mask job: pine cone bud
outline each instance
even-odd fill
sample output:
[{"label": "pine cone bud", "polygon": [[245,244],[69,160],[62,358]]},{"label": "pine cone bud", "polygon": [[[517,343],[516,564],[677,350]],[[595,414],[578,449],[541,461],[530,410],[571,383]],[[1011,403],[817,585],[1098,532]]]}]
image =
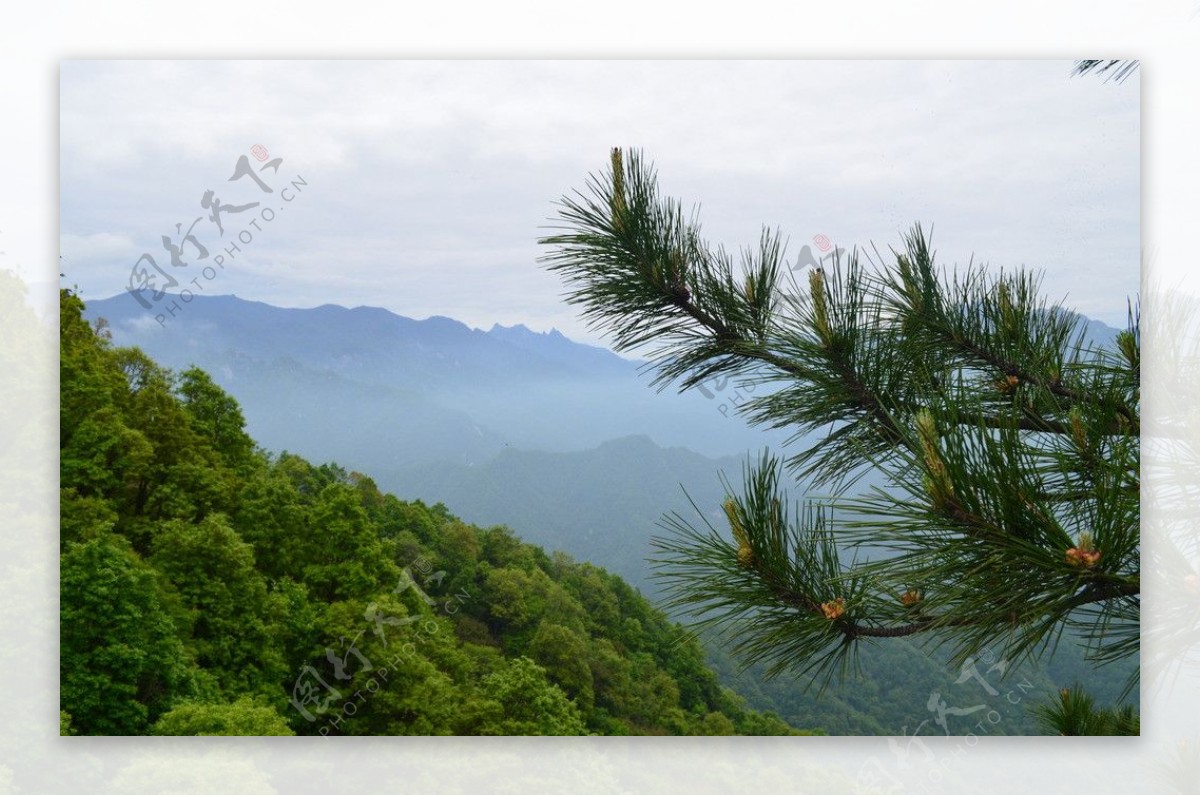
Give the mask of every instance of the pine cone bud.
[{"label": "pine cone bud", "polygon": [[845,611],[845,599],[838,596],[835,600],[823,603],[820,606],[823,614],[826,619],[832,621],[837,619],[843,615]]},{"label": "pine cone bud", "polygon": [[736,502],[728,498],[723,505],[724,510],[731,527],[734,538],[738,546],[737,559],[740,566],[748,569],[753,567],[755,563],[755,557],[753,549],[743,526]]},{"label": "pine cone bud", "polygon": [[1067,550],[1065,556],[1067,563],[1083,568],[1090,568],[1097,565],[1101,557],[1100,551],[1094,549],[1093,537],[1087,532],[1081,534],[1078,545]]},{"label": "pine cone bud", "polygon": [[828,315],[828,310],[823,269],[817,268],[810,271],[809,276],[809,281],[814,313],[814,326],[820,338],[825,345],[829,345],[832,338]]},{"label": "pine cone bud", "polygon": [[1003,394],[1007,395],[1012,393],[1020,383],[1020,379],[1014,375],[1008,375],[1004,378],[996,381],[994,385],[997,390]]},{"label": "pine cone bud", "polygon": [[626,208],[624,178],[623,156],[621,148],[614,147],[611,151],[611,160],[613,187],[611,202],[612,219],[615,229],[622,230],[625,222]]},{"label": "pine cone bud", "polygon": [[922,447],[923,455],[928,472],[923,481],[935,509],[940,511],[945,510],[953,504],[955,494],[953,485],[938,447],[938,432],[932,414],[926,410],[922,410],[915,416],[915,423]]}]

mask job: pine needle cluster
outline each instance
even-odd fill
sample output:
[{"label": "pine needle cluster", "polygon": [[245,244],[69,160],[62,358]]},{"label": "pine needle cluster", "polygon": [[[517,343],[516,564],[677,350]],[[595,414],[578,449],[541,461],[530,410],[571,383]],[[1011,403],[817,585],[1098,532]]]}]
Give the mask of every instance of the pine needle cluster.
[{"label": "pine needle cluster", "polygon": [[[704,241],[695,212],[686,216],[679,201],[659,196],[655,169],[638,153],[613,149],[608,172],[591,177],[585,190],[563,198],[544,260],[593,328],[610,334],[616,349],[648,358],[658,386],[689,390],[718,375],[761,386],[739,409],[750,423],[791,433],[786,457],[765,454],[747,467],[740,490],[729,486],[721,523],[708,521],[715,507],[695,506],[699,520],[672,514],[662,521],[669,535],[656,539],[658,575],[669,588],[670,605],[725,633],[746,662],[768,662],[771,672],[800,671],[823,683],[843,669],[860,641],[918,635],[949,646],[958,662],[991,647],[1014,659],[1046,653],[1069,627],[1080,632],[1098,663],[1137,655],[1140,585],[1139,522],[1140,343],[1138,309],[1130,305],[1128,327],[1107,347],[1090,342],[1080,315],[1041,296],[1039,275],[1024,270],[992,272],[974,263],[953,270],[938,266],[927,233],[917,225],[886,256],[873,248],[798,275],[787,263],[782,234],[768,229],[738,256]],[[790,503],[786,487],[803,482],[827,491],[831,498]],[[851,492],[851,487],[869,470],[885,486]]]}]

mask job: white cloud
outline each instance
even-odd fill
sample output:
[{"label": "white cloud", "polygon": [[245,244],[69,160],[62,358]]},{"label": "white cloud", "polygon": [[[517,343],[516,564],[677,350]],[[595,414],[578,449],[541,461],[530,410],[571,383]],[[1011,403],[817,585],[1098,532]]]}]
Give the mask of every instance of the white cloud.
[{"label": "white cloud", "polygon": [[65,233],[59,238],[63,255],[69,259],[88,260],[120,258],[130,256],[138,247],[128,235],[105,232],[98,232],[85,235]]},{"label": "white cloud", "polygon": [[[944,260],[964,262],[973,254],[996,265],[1044,267],[1047,291],[1113,323],[1124,315],[1124,297],[1138,288],[1138,86],[1068,78],[1071,62],[469,62],[460,62],[73,62],[62,69],[62,224],[64,252],[72,250],[86,296],[116,293],[129,275],[119,241],[133,253],[149,249],[177,222],[200,215],[199,198],[210,187],[232,202],[252,198],[226,180],[237,157],[259,142],[284,159],[280,174],[302,174],[311,184],[296,203],[280,209],[279,216],[212,285],[212,291],[290,305],[377,303],[407,315],[445,314],[478,326],[546,319],[578,338],[594,339],[561,300],[561,285],[535,262],[554,201],[603,167],[612,144],[639,146],[658,164],[664,191],[701,205],[706,234],[734,248],[757,239],[760,225],[780,226],[797,247],[819,232],[846,246],[874,242],[886,250],[913,221],[933,225]],[[229,241],[210,232],[213,249]]]}]

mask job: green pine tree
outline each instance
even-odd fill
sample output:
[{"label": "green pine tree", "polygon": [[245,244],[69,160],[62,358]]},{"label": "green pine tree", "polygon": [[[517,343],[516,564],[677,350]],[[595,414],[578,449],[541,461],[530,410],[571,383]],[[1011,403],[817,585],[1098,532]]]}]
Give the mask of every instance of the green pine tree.
[{"label": "green pine tree", "polygon": [[[594,329],[611,333],[616,349],[649,358],[660,385],[688,390],[720,376],[758,386],[740,410],[752,424],[794,432],[798,448],[782,459],[768,453],[747,468],[743,488],[724,503],[727,528],[678,516],[663,518],[670,535],[657,540],[659,575],[669,588],[671,607],[691,612],[701,626],[722,630],[744,661],[827,680],[842,670],[862,641],[914,636],[951,647],[957,664],[989,647],[1016,661],[1049,653],[1067,628],[1086,638],[1092,660],[1102,663],[1137,655],[1139,635],[1139,332],[1136,306],[1113,351],[1087,342],[1079,316],[1040,297],[1038,276],[1024,271],[989,272],[975,265],[948,271],[936,265],[927,237],[918,225],[889,257],[840,257],[797,278],[779,233],[768,231],[739,257],[708,245],[679,202],[659,196],[655,171],[639,154],[613,149],[610,170],[563,200],[545,260]],[[834,497],[794,505],[785,486],[805,479]],[[871,468],[884,477],[887,487],[852,496],[847,488]]]}]

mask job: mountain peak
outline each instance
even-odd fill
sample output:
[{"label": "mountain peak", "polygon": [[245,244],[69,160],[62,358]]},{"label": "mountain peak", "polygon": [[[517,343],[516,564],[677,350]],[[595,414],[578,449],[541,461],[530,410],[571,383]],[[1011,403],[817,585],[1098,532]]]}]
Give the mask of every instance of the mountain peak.
[{"label": "mountain peak", "polygon": [[522,323],[507,327],[495,322],[487,333],[497,335],[533,335],[537,334]]},{"label": "mountain peak", "polygon": [[647,434],[633,434],[607,440],[600,444],[598,450],[622,450],[642,452],[656,451],[661,450]]}]

